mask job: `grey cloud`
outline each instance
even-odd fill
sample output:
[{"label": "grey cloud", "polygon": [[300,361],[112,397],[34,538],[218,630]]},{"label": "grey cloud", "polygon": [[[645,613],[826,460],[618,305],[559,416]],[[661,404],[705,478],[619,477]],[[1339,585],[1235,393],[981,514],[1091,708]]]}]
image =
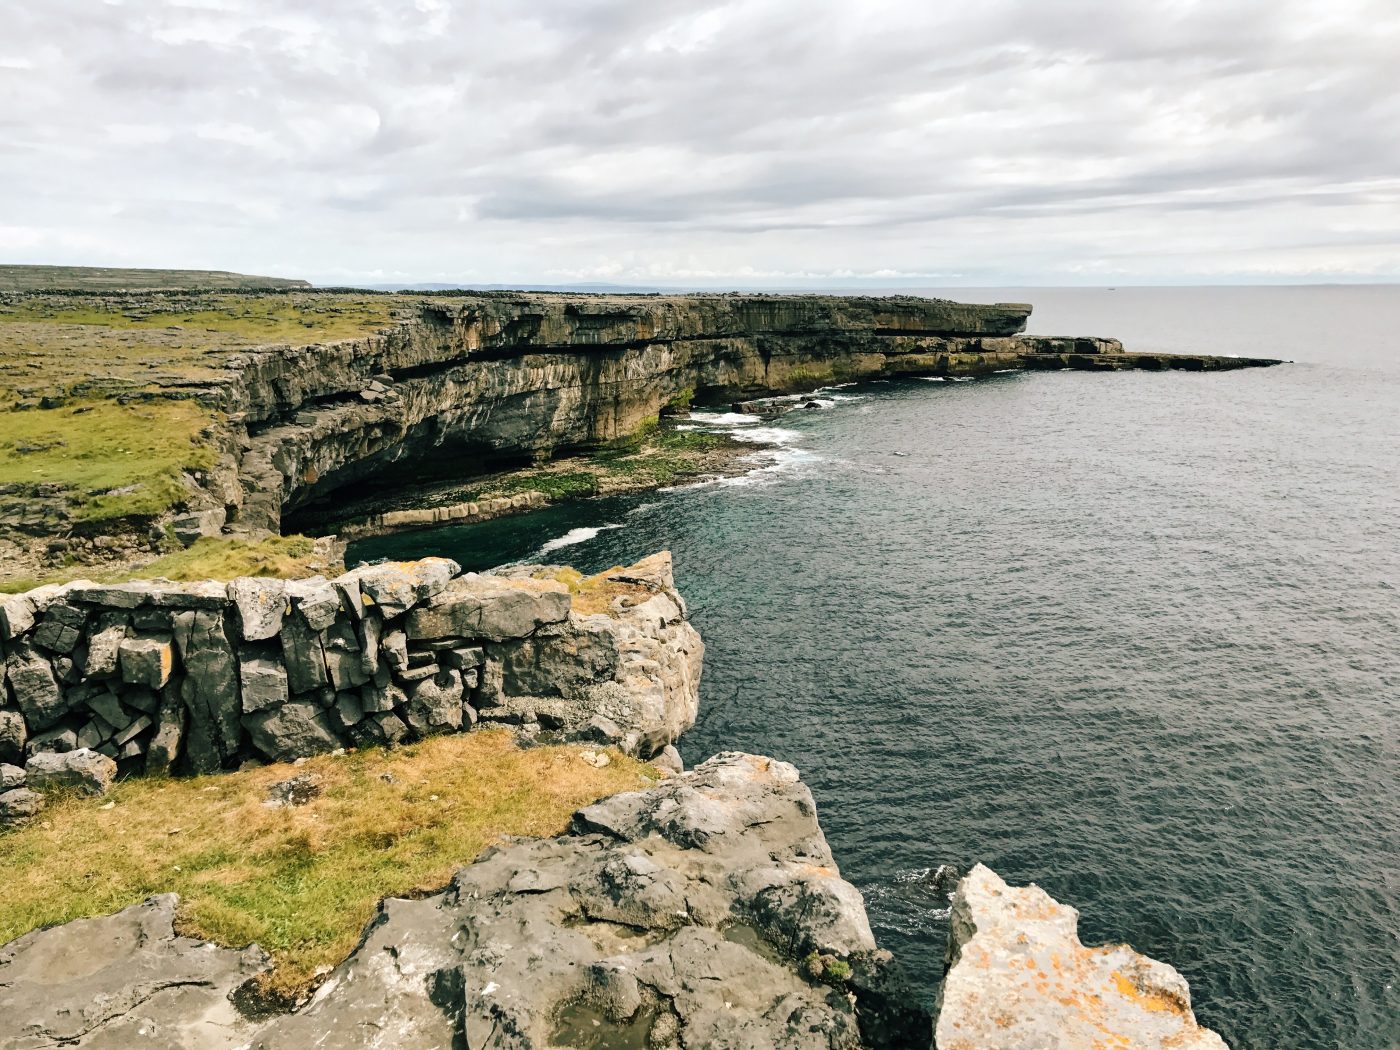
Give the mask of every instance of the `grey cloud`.
[{"label": "grey cloud", "polygon": [[[1365,188],[1400,173],[1400,100],[1389,85],[1400,49],[1400,14],[1388,0],[1225,0],[1167,5],[1086,0],[987,0],[976,7],[911,0],[701,0],[552,0],[525,6],[498,0],[233,1],[184,7],[152,0],[51,0],[7,14],[0,83],[15,102],[0,119],[0,255],[10,235],[34,261],[169,264],[175,257],[252,270],[281,266],[347,278],[404,265],[433,278],[473,270],[479,279],[538,279],[547,273],[648,275],[812,271],[1003,272],[1051,279],[1111,260],[1128,278],[1218,274],[1221,231],[1273,253],[1267,269],[1306,273],[1319,248],[1333,247],[1332,275],[1365,229],[1372,249],[1351,256],[1359,276],[1400,275],[1400,246],[1378,265],[1377,252],[1400,241],[1395,192]],[[1125,216],[1142,235],[1137,252],[1122,249]],[[102,258],[55,257],[78,243]]]}]

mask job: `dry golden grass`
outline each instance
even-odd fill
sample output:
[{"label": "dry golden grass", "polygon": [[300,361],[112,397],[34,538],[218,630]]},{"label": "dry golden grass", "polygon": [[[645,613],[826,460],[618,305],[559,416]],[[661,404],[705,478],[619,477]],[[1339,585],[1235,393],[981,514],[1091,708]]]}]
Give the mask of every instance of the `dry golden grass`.
[{"label": "dry golden grass", "polygon": [[[0,835],[0,944],[38,927],[109,913],[165,891],[181,894],[180,930],[233,947],[255,941],[272,954],[276,968],[264,986],[278,994],[295,994],[313,981],[317,968],[334,965],[348,954],[381,898],[441,888],[460,867],[505,835],[557,835],[576,809],[606,795],[636,788],[656,774],[651,767],[616,753],[601,770],[580,760],[578,747],[518,748],[505,730],[438,737],[392,751],[368,750],[234,773],[187,779],[132,779],[117,784],[105,799],[54,798],[38,823]],[[302,807],[270,808],[264,805],[268,785],[306,772],[320,779],[323,794]]]},{"label": "dry golden grass", "polygon": [[561,567],[535,573],[535,578],[555,581],[567,587],[572,597],[572,608],[574,612],[585,615],[602,613],[612,615],[617,611],[612,606],[617,597],[626,597],[638,602],[645,601],[652,596],[652,591],[643,585],[608,579],[611,574],[626,571],[620,566],[614,566],[587,578],[579,571],[571,567]]}]

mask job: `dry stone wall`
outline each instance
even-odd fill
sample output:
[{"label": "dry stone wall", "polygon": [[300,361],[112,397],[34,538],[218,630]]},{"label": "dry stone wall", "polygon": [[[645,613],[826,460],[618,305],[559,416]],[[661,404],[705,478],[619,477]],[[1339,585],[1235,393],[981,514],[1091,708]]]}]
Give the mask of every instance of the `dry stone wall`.
[{"label": "dry stone wall", "polygon": [[665,552],[591,582],[590,612],[577,611],[569,588],[550,568],[526,567],[495,575],[461,574],[457,563],[441,558],[360,567],[337,577],[291,581],[263,578],[184,584],[161,581],[106,585],[82,581],[0,598],[0,761],[21,764],[36,754],[90,749],[118,762],[122,771],[214,773],[251,759],[285,760],[348,746],[392,743],[429,734],[468,730],[480,723],[514,725],[527,736],[598,740],[648,758],[671,743],[696,717],[703,644],[689,624]]}]

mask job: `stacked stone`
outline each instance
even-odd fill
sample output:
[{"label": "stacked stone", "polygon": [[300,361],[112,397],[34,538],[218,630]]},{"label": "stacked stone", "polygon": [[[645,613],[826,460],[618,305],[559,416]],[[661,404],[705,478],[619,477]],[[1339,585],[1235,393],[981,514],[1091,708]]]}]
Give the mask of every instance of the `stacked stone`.
[{"label": "stacked stone", "polygon": [[226,584],[155,581],[106,586],[83,581],[0,598],[0,651],[4,695],[0,699],[0,760],[20,764],[35,754],[89,749],[118,763],[122,771],[211,773],[254,759],[286,760],[348,746],[397,743],[407,738],[470,729],[482,718],[527,727],[566,730],[651,755],[694,720],[701,647],[671,583],[669,555],[659,555],[659,573],[641,573],[666,609],[638,600],[608,616],[572,616],[569,590],[554,580],[467,574],[447,558],[363,566],[333,579],[241,578]]},{"label": "stacked stone", "polygon": [[408,509],[391,511],[375,516],[370,521],[371,525],[387,528],[414,525],[430,525],[454,521],[465,522],[490,519],[507,513],[544,506],[548,501],[546,495],[537,491],[528,491],[509,497],[504,496],[438,507]]}]

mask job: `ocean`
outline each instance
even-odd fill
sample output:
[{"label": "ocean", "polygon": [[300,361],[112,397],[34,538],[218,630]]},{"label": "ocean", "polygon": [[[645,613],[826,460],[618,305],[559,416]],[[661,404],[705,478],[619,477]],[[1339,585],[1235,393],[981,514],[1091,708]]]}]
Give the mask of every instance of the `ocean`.
[{"label": "ocean", "polygon": [[754,424],[707,412],[695,425],[763,434],[773,442],[745,477],[634,497],[578,503],[512,519],[360,542],[351,557],[448,555],[475,569],[523,558],[567,563],[592,572],[667,547],[707,650],[700,723],[681,742],[688,763],[731,748],[773,755],[801,768],[843,873],[863,891],[878,940],[901,958],[930,1002],[941,978],[947,919],[946,872],[985,862],[1014,884],[1034,881],[1079,910],[1085,943],[1122,942],[1174,965],[1190,980],[1197,1016],[1238,1048],[1389,1050],[1400,1044],[1400,287],[918,290],[964,300],[1033,302],[1032,334],[1117,336],[1131,350],[1282,357],[1291,365],[1223,373],[1007,373],[965,382],[877,382],[825,391],[821,407]]}]

